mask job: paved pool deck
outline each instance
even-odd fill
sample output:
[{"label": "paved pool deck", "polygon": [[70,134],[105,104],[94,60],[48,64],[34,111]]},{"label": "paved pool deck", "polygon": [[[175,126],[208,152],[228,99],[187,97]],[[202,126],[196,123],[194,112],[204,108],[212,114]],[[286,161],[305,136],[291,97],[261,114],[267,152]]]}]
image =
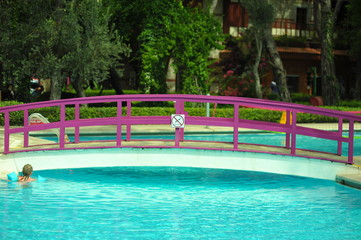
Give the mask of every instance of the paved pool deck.
[{"label": "paved pool deck", "polygon": [[[174,133],[175,130],[169,125],[136,125],[132,127],[132,134],[161,134]],[[219,133],[233,133],[233,128],[227,127],[201,126],[186,126],[185,131],[187,133],[197,134],[198,133],[206,134]],[[351,174],[337,175],[335,180],[339,183],[355,188],[361,189],[361,173],[359,174]],[[116,126],[100,126],[98,127],[81,127],[81,134],[111,134],[116,132]],[[322,124],[298,124],[306,127],[310,127],[318,129],[329,130],[333,130],[337,128],[337,124],[327,123]],[[42,144],[49,143],[49,141],[37,137],[43,135],[52,134],[48,131],[38,133],[30,133],[30,141],[33,143]],[[13,147],[21,147],[23,140],[22,135],[12,136],[10,145]],[[0,126],[0,149],[3,149],[3,139],[4,135],[3,130]],[[355,158],[355,162],[354,166],[361,169],[361,157],[359,156]],[[257,132],[257,130],[239,129],[239,132]],[[355,130],[361,130],[361,124],[355,125]],[[66,129],[67,134],[73,134],[73,129]],[[124,125],[123,132],[124,134],[126,129]],[[346,125],[343,129],[347,129]],[[0,154],[0,158],[3,156]]]}]

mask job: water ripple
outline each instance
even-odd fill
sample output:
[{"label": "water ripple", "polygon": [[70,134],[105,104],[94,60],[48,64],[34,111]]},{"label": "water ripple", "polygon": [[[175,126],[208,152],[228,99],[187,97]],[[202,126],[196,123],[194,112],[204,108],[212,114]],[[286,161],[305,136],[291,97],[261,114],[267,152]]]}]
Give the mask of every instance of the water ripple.
[{"label": "water ripple", "polygon": [[361,233],[351,229],[361,229],[361,223],[357,220],[361,213],[361,192],[329,181],[273,174],[242,171],[208,169],[161,167],[121,167],[111,168],[70,169],[42,171],[38,173],[47,178],[46,182],[23,185],[12,183],[0,182],[0,239],[20,238],[35,239],[202,239],[361,239]]}]

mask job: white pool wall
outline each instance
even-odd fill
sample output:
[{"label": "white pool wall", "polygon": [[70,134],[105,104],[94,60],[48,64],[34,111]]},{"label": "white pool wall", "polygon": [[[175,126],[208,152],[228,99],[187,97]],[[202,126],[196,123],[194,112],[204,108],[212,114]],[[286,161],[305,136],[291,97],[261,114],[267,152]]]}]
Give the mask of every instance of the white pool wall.
[{"label": "white pool wall", "polygon": [[335,180],[337,174],[361,174],[360,168],[345,164],[307,158],[294,157],[271,154],[210,150],[176,149],[124,148],[121,149],[99,149],[77,150],[48,151],[28,152],[9,154],[0,156],[0,178],[5,180],[8,173],[21,171],[23,165],[28,163],[32,165],[35,171],[39,170],[72,168],[104,167],[123,166],[160,166],[213,168],[254,171],[301,176],[322,179]]}]

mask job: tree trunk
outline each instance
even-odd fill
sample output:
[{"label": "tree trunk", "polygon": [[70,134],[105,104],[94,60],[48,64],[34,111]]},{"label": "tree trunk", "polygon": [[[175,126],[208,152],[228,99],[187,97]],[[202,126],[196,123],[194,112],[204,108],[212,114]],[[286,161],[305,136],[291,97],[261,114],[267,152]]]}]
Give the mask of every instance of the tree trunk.
[{"label": "tree trunk", "polygon": [[119,95],[124,94],[123,89],[122,91],[121,80],[122,80],[117,71],[114,67],[111,67],[109,71],[109,75],[110,81],[114,90],[115,90],[117,95]]},{"label": "tree trunk", "polygon": [[325,34],[325,35],[321,41],[321,67],[322,89],[322,95],[325,105],[337,105],[340,100],[340,93],[339,89],[340,89],[338,81],[335,74],[334,57],[332,51],[332,45],[329,44],[331,40],[329,34]]},{"label": "tree trunk", "polygon": [[353,90],[352,95],[355,100],[361,100],[361,59],[358,59],[357,62],[357,71],[355,79],[355,83],[354,86],[355,86]]},{"label": "tree trunk", "polygon": [[51,80],[51,89],[50,100],[56,100],[61,99],[61,96],[63,84],[62,78],[58,76],[54,76]]},{"label": "tree trunk", "polygon": [[83,86],[82,81],[79,79],[76,78],[71,80],[74,80],[72,81],[72,85],[74,89],[75,90],[78,97],[86,97],[86,96]]},{"label": "tree trunk", "polygon": [[[54,52],[52,56],[53,57],[58,60],[54,60],[54,64],[59,65],[55,67],[53,73],[52,72],[51,84],[50,91],[51,89],[50,96],[50,100],[56,100],[61,99],[61,95],[64,82],[60,73],[62,68],[58,67],[60,64],[60,62],[58,57],[60,54],[56,52],[60,51],[58,46],[54,47],[53,45],[54,51]],[[57,26],[59,26],[62,20],[62,11],[55,11],[54,18]],[[55,3],[56,9],[60,9],[64,8],[64,2],[61,0],[57,0],[53,3]]]},{"label": "tree trunk", "polygon": [[216,8],[218,4],[218,0],[210,0],[208,1],[209,7],[209,11],[211,15],[214,15],[215,11]]},{"label": "tree trunk", "polygon": [[[0,89],[4,89],[3,82],[4,84],[3,71],[3,64],[4,63],[0,62]],[[0,95],[0,99],[1,101],[1,97]]]},{"label": "tree trunk", "polygon": [[334,21],[331,10],[330,12],[331,5],[330,1],[324,1],[324,3],[321,7],[321,33],[322,33],[320,38],[321,42],[321,66],[322,88],[322,96],[324,100],[324,105],[337,105],[340,100],[339,85],[335,73],[334,59],[333,50]]},{"label": "tree trunk", "polygon": [[267,54],[270,62],[272,66],[274,75],[274,79],[279,89],[281,100],[285,102],[292,102],[291,98],[287,85],[286,72],[283,65],[282,61],[278,52],[276,46],[274,39],[272,35],[271,28],[265,30],[264,35]]},{"label": "tree trunk", "polygon": [[[339,83],[336,77],[335,70],[333,50],[334,24],[335,26],[335,14],[331,10],[331,0],[315,0],[314,3],[314,8],[315,24],[316,28],[321,44],[321,68],[322,90],[322,95],[325,105],[337,105],[340,100],[340,91]],[[339,7],[341,1],[339,1],[336,7],[335,11],[337,11]]]},{"label": "tree trunk", "polygon": [[262,99],[262,95],[261,84],[259,74],[259,65],[261,60],[261,56],[263,47],[262,40],[259,39],[256,33],[255,40],[256,50],[256,54],[255,61],[252,67],[254,76],[255,85],[255,89],[256,97]]},{"label": "tree trunk", "polygon": [[30,100],[29,82],[31,78],[31,77],[25,74],[21,77],[17,79],[15,79],[15,83],[14,85],[16,86],[15,93],[15,97],[17,101],[24,102],[29,102]]},{"label": "tree trunk", "polygon": [[[83,87],[83,81],[82,83],[81,79],[75,78],[74,80],[73,78],[72,85],[73,87],[76,92],[77,96],[80,97],[86,97],[85,91]],[[88,107],[88,104],[82,104],[82,107]]]}]

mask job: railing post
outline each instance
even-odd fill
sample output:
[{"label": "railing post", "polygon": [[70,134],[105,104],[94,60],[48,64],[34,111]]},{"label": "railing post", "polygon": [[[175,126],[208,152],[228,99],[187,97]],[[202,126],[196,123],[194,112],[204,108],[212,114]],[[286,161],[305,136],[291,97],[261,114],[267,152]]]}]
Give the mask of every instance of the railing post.
[{"label": "railing post", "polygon": [[[25,109],[24,112],[23,116],[24,120],[24,124],[23,122],[24,127],[28,127],[29,125],[29,118],[28,109]],[[29,131],[24,131],[24,144],[23,142],[24,147],[29,147]]]},{"label": "railing post", "polygon": [[[184,128],[175,128],[175,146],[178,147],[180,146],[180,141],[184,141]],[[178,114],[184,114],[184,101],[182,100],[177,100],[175,103],[175,113]]]},{"label": "railing post", "polygon": [[349,125],[349,138],[348,155],[348,162],[349,164],[353,164],[353,156],[354,140],[354,120],[350,120]]},{"label": "railing post", "polygon": [[[184,110],[184,101],[182,100],[183,101],[179,101],[179,112],[176,112],[180,114],[185,114],[185,117],[189,116],[188,115]],[[179,131],[180,135],[179,133],[179,140],[183,142],[184,140],[184,128],[180,128]]]},{"label": "railing post", "polygon": [[[339,118],[338,125],[338,133],[340,137],[342,137],[343,129],[343,118]],[[341,156],[342,154],[342,141],[340,140],[338,140],[338,143],[337,154]]]},{"label": "railing post", "polygon": [[[80,141],[80,133],[79,126],[77,125],[74,130],[74,141],[75,143],[79,143]],[[74,118],[77,123],[80,119],[80,104],[76,103],[78,104],[75,104],[75,111],[74,115],[75,114]]]},{"label": "railing post", "polygon": [[[131,137],[131,124],[127,124],[126,127],[126,140],[129,141],[130,141]],[[127,117],[130,117],[131,115],[131,102],[129,101],[127,101]]]},{"label": "railing post", "polygon": [[9,135],[10,121],[10,114],[8,111],[4,113],[4,153],[9,153],[9,139],[10,133]]},{"label": "railing post", "polygon": [[[206,104],[206,117],[210,117],[210,104],[208,101]],[[207,95],[208,96],[210,96],[209,92]]]},{"label": "railing post", "polygon": [[239,116],[239,106],[238,104],[234,104],[234,112],[233,135],[233,146],[234,150],[237,150],[238,148],[238,132]]},{"label": "railing post", "polygon": [[178,147],[180,146],[180,129],[179,128],[175,128],[175,146]]},{"label": "railing post", "polygon": [[119,100],[117,102],[117,130],[116,145],[117,147],[121,147],[122,135],[122,126],[121,122],[122,112],[122,102],[123,101]]},{"label": "railing post", "polygon": [[295,129],[296,131],[297,121],[297,113],[296,111],[292,111],[292,117],[291,134],[291,155],[295,155],[296,153],[296,133]]},{"label": "railing post", "polygon": [[[286,125],[289,129],[289,125],[290,127],[292,123],[291,120],[291,112],[290,110],[286,110]],[[288,131],[286,134],[286,148],[289,149],[290,149],[290,134]]]},{"label": "railing post", "polygon": [[65,106],[66,105],[62,104],[60,106],[60,134],[59,145],[60,149],[64,149],[65,147],[65,116]]}]

